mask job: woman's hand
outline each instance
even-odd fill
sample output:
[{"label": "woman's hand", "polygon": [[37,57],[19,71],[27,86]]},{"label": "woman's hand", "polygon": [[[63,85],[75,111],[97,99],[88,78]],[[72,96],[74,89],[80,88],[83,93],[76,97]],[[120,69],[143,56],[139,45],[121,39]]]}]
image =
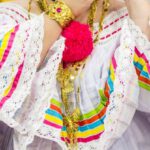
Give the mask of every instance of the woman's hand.
[{"label": "woman's hand", "polygon": [[94,0],[64,0],[66,4],[70,7],[73,13],[76,17],[80,15],[84,12],[88,10],[89,9],[91,4],[93,1]]},{"label": "woman's hand", "polygon": [[150,39],[150,27],[149,23],[150,15],[150,1],[148,0],[127,0],[125,1],[129,12],[130,17],[132,18],[135,23],[136,24],[140,27],[143,33]]}]

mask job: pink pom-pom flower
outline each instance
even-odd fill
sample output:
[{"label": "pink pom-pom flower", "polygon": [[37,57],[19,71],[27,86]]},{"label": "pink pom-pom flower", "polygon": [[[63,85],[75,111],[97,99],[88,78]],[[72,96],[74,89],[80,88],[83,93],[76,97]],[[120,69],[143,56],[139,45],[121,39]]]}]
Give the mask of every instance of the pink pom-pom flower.
[{"label": "pink pom-pom flower", "polygon": [[84,59],[90,55],[93,49],[93,43],[92,34],[88,25],[82,24],[76,21],[72,21],[69,26],[64,29],[62,33],[62,35],[66,38],[65,45],[65,49],[63,53],[63,59],[62,57],[63,62],[67,63],[71,63],[83,60]]}]

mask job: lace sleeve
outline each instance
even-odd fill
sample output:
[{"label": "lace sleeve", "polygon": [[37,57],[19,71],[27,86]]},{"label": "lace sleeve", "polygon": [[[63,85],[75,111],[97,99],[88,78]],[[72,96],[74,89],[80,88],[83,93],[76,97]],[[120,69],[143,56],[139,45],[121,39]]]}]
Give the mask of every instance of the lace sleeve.
[{"label": "lace sleeve", "polygon": [[40,58],[40,54],[42,49],[43,29],[44,20],[42,15],[41,15],[29,21],[26,21],[17,25],[16,25],[7,31],[6,33],[5,29],[2,37],[2,30],[1,29],[0,48],[0,102],[0,120],[4,121],[7,124],[12,127],[17,126],[17,122],[13,117],[16,112],[21,106],[27,96],[30,92],[31,84],[36,72],[37,65],[39,64]]},{"label": "lace sleeve", "polygon": [[150,93],[150,42],[147,37],[143,34],[139,27],[135,25],[135,24],[130,18],[128,21],[128,25],[132,35],[133,35],[136,45],[135,49],[134,60],[134,64],[138,78],[138,80],[140,88],[139,103],[139,107],[138,109],[145,112],[150,112],[150,99],[149,101]]}]

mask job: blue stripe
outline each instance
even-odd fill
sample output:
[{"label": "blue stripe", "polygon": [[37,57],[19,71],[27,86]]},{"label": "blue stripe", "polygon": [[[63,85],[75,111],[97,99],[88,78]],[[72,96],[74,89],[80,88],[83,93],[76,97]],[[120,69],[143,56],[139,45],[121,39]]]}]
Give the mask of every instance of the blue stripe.
[{"label": "blue stripe", "polygon": [[141,71],[140,75],[142,75],[144,77],[149,79],[150,77],[149,78],[149,73],[145,72],[143,69],[143,65],[139,64],[141,63],[135,62],[137,63],[134,62],[135,67],[140,71]]},{"label": "blue stripe", "polygon": [[45,113],[52,116],[56,117],[62,120],[62,116],[57,112],[53,110],[49,109],[47,109]]},{"label": "blue stripe", "polygon": [[142,70],[141,75],[144,77],[150,79],[149,74],[147,72],[143,71]]},{"label": "blue stripe", "polygon": [[2,41],[1,39],[0,42],[0,46],[1,48]]},{"label": "blue stripe", "polygon": [[140,70],[143,70],[143,66],[139,63],[137,62],[133,64]]},{"label": "blue stripe", "polygon": [[109,93],[111,94],[113,91],[114,90],[113,85],[114,84],[110,77],[108,77],[107,82],[110,90]]}]

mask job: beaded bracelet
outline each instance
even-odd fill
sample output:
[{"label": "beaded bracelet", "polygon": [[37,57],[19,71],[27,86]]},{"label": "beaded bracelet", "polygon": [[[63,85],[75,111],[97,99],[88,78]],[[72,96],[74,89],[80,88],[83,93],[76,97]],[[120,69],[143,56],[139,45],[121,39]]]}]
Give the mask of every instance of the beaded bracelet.
[{"label": "beaded bracelet", "polygon": [[[37,4],[38,4],[40,9],[47,14],[50,18],[51,19],[55,20],[62,28],[66,27],[70,22],[70,21],[74,20],[75,17],[74,16],[70,8],[62,1],[51,0],[53,1],[53,2],[49,4],[48,4],[47,0],[36,0]],[[33,0],[29,0],[28,5],[28,17],[30,20],[31,4]]]},{"label": "beaded bracelet", "polygon": [[64,2],[60,1],[57,1],[53,2],[53,3],[49,5],[48,10],[46,12],[47,15],[52,19],[59,23],[59,25],[63,28],[67,26],[70,22],[72,20],[75,18],[71,10]]}]

